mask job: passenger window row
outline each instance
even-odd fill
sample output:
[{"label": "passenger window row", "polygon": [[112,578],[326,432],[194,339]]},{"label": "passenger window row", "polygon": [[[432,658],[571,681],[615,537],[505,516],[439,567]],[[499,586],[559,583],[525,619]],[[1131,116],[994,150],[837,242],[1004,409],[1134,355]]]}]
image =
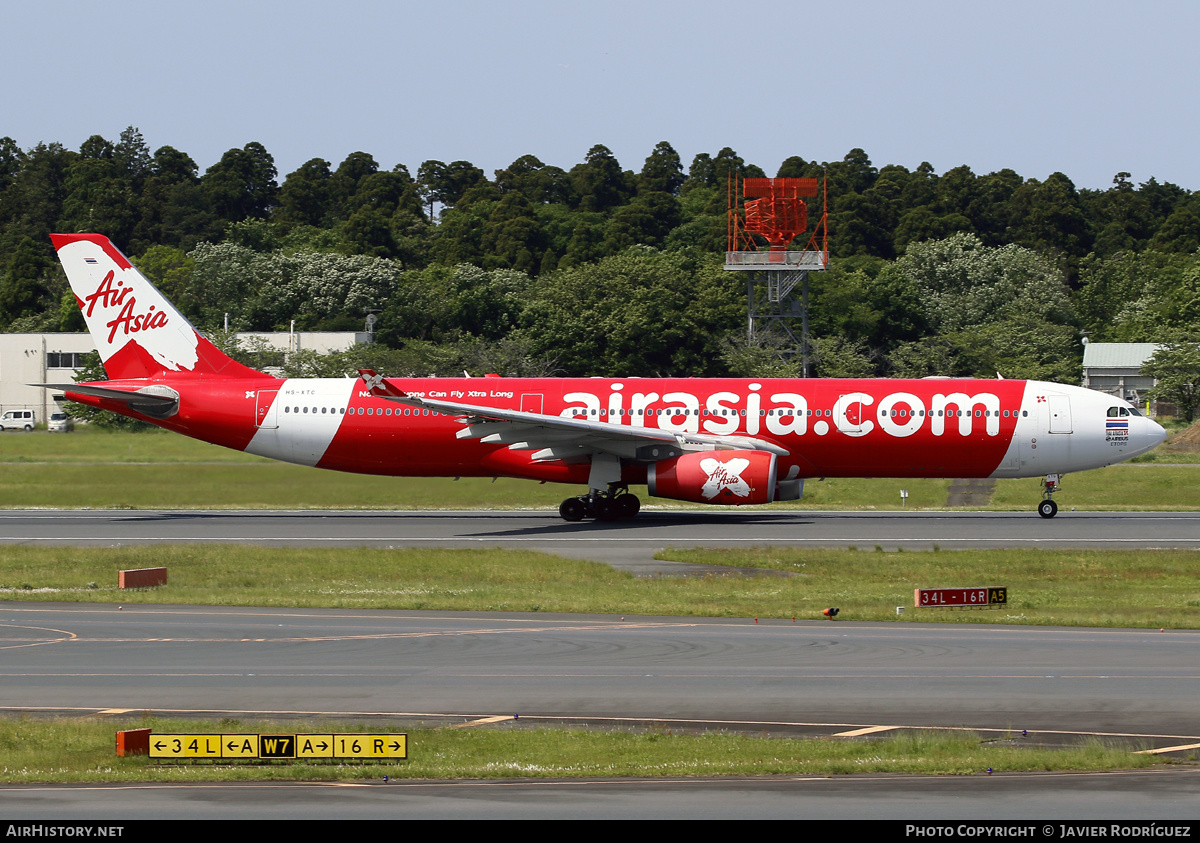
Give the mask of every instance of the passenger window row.
[{"label": "passenger window row", "polygon": [[[436,410],[408,408],[402,409],[365,407],[349,408],[350,415],[422,416],[439,415]],[[284,412],[290,414],[346,414],[347,408],[284,406]],[[800,411],[794,410],[759,410],[759,416],[832,416],[830,409]],[[644,415],[701,415],[701,410],[689,410],[646,409]],[[880,410],[879,417],[906,417],[911,416],[925,417],[927,411],[895,410]],[[704,410],[702,415],[725,416],[746,415],[746,410]],[[1136,410],[1113,407],[1108,410],[1108,416],[1119,416],[1139,415]],[[938,411],[936,416],[960,417],[972,411],[954,410]],[[1001,411],[977,410],[973,412],[974,417],[1001,417]],[[1004,418],[1018,417],[1018,411],[1005,410],[1002,414]],[[1020,416],[1028,416],[1028,411],[1020,411]],[[590,414],[596,415],[597,411],[593,409]],[[932,418],[933,412],[929,411],[928,415]],[[606,415],[602,409],[599,414]],[[621,410],[622,416],[627,411]]]},{"label": "passenger window row", "polygon": [[[658,409],[650,408],[635,414],[648,416],[663,415],[746,416],[747,410],[718,410]],[[806,416],[829,417],[833,414],[831,409],[801,411],[790,409],[779,409],[763,410],[759,409],[758,416]],[[906,417],[910,415],[919,417],[934,416],[933,411],[892,410],[879,411],[879,417]],[[995,411],[975,409],[973,413],[974,417],[991,417],[1018,418],[1018,411]],[[960,417],[971,414],[971,411],[955,410],[937,411],[937,417]],[[581,409],[578,413],[584,415],[608,415],[607,411],[592,409],[590,411]],[[634,411],[621,410],[614,411],[614,415],[635,415]],[[1028,416],[1028,411],[1020,411],[1020,416]]]},{"label": "passenger window row", "polygon": [[[428,409],[420,409],[406,408],[402,411],[398,408],[393,411],[392,407],[383,408],[367,407],[349,408],[350,415],[406,416],[429,415],[440,415],[436,412]],[[289,414],[330,414],[334,415],[347,413],[347,408],[338,408],[298,406],[284,406],[284,413]]]}]

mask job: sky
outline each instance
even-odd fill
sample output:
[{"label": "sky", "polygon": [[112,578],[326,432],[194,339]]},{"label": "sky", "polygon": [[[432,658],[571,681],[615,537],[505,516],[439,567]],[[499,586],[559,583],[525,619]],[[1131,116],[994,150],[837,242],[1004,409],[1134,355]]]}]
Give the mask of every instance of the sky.
[{"label": "sky", "polygon": [[1028,179],[1063,171],[1080,188],[1107,189],[1119,171],[1200,190],[1200,157],[1194,152],[1200,124],[1200,4],[1194,0],[1115,2],[889,0],[691,2],[530,0],[413,2],[368,0],[214,0],[195,2],[5,0],[0,6],[0,130],[25,150],[42,141],[76,148],[93,133],[114,141],[127,126],[137,126],[152,151],[167,144],[189,154],[204,172],[228,150],[257,140],[271,153],[282,178],[313,157],[338,165],[350,152],[368,151],[384,169],[404,163],[414,175],[423,160],[467,160],[491,175],[524,154],[569,170],[597,143],[609,147],[625,169],[638,171],[657,142],[667,140],[689,165],[694,155],[730,148],[771,175],[790,155],[818,161],[841,160],[851,148],[864,148],[875,166],[931,164],[938,174],[964,163],[979,175],[1009,167]]}]

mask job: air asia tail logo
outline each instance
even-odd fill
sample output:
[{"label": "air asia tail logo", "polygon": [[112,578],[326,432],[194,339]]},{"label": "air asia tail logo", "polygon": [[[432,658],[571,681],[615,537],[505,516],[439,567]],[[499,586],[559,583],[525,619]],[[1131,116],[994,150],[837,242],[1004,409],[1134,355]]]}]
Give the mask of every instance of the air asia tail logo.
[{"label": "air asia tail logo", "polygon": [[96,290],[84,300],[87,306],[85,314],[88,318],[92,316],[97,303],[105,310],[119,306],[121,308],[116,318],[105,323],[109,330],[107,342],[111,344],[118,330],[122,330],[124,335],[165,326],[169,322],[164,311],[155,311],[155,306],[151,304],[147,312],[136,313],[136,299],[131,293],[133,288],[125,286],[123,281],[115,281],[115,272],[110,270]]},{"label": "air asia tail logo", "polygon": [[711,500],[727,489],[733,494],[740,497],[749,497],[751,490],[749,484],[740,476],[750,464],[750,460],[743,458],[733,458],[725,462],[712,458],[707,458],[700,461],[700,467],[709,476],[700,491],[706,499]]}]

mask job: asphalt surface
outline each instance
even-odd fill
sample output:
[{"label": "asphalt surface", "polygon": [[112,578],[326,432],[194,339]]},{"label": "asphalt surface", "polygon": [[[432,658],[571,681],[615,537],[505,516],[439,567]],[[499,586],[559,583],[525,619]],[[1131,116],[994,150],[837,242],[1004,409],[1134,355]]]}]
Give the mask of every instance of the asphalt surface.
[{"label": "asphalt surface", "polygon": [[0,674],[4,707],[13,710],[240,712],[391,716],[456,722],[498,715],[618,723],[660,722],[820,734],[883,726],[1131,735],[1200,741],[1200,632],[810,621],[530,614],[284,609],[151,605],[2,603],[0,607]]},{"label": "asphalt surface", "polygon": [[955,513],[923,512],[795,512],[742,509],[733,511],[647,511],[629,522],[569,524],[551,512],[477,512],[31,511],[0,511],[0,543],[48,545],[61,544],[104,546],[170,542],[226,542],[293,546],[452,547],[520,547],[605,562],[642,576],[704,574],[706,569],[654,560],[655,552],[672,547],[723,547],[784,546],[882,548],[911,550],[1022,547],[1071,548],[1200,548],[1200,513],[1104,512],[1061,512],[1055,519],[1041,519],[1035,512]]},{"label": "asphalt surface", "polygon": [[[397,725],[482,723],[472,728],[514,728],[551,723],[637,728],[651,722],[696,731],[720,729],[777,735],[887,735],[904,728],[969,728],[996,739],[1058,745],[1091,734],[1184,758],[1200,744],[1200,632],[733,620],[564,615],[252,609],[131,605],[0,603],[0,708],[10,712],[102,717],[145,709],[182,715],[361,718]],[[104,788],[0,788],[0,813],[6,817],[530,817],[804,817],[1166,819],[1200,816],[1200,777],[1193,766],[1163,772],[1093,776],[865,777],[605,782],[375,783],[368,786],[142,787],[124,790],[118,803]],[[786,544],[871,547],[1042,546],[1195,547],[1200,544],[1200,515],[1062,513],[1051,522],[1029,514],[651,513],[625,525],[565,525],[549,513],[7,513],[0,514],[0,537],[7,543],[113,545],[160,541],[225,541],[281,544],[523,546],[607,561],[655,576],[665,564],[650,557],[663,546]]]}]

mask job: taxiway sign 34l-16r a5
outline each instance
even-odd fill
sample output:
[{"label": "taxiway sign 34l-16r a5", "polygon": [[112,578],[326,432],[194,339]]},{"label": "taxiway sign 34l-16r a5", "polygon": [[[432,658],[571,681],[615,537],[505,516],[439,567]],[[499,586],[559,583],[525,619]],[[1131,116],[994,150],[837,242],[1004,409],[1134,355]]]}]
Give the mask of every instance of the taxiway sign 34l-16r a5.
[{"label": "taxiway sign 34l-16r a5", "polygon": [[755,504],[799,499],[806,477],[1046,478],[1039,513],[1052,518],[1059,475],[1120,462],[1150,450],[1162,441],[1166,432],[1123,399],[1078,387],[1024,380],[933,379],[449,378],[386,378],[364,369],[356,379],[278,379],[235,362],[212,345],[103,235],[56,234],[51,237],[104,364],[108,382],[46,385],[81,403],[121,413],[198,439],[260,455],[331,470],[402,476],[503,476],[586,485],[588,493],[564,499],[559,511],[566,520],[631,518],[641,505],[627,487],[645,483],[651,496],[710,504]]}]

